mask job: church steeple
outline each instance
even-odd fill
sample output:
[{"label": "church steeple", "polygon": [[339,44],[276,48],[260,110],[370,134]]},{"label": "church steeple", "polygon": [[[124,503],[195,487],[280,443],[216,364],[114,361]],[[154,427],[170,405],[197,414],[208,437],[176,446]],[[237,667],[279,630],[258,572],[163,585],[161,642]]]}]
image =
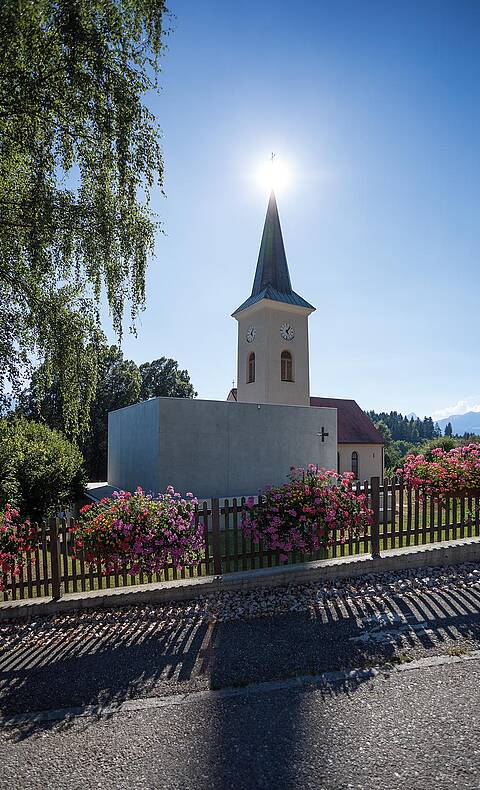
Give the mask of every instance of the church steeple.
[{"label": "church steeple", "polygon": [[275,197],[272,191],[269,201],[251,296],[232,314],[238,323],[237,398],[238,403],[248,402],[310,406],[309,383],[308,318],[315,308],[292,290]]},{"label": "church steeple", "polygon": [[287,303],[314,310],[312,306],[292,290],[275,195],[272,189],[268,205],[252,291],[251,296],[232,314],[234,315],[263,299]]},{"label": "church steeple", "polygon": [[290,294],[292,290],[278,212],[275,195],[272,189],[268,205],[254,281],[252,292],[252,296],[259,295],[266,287],[271,286],[280,293]]}]

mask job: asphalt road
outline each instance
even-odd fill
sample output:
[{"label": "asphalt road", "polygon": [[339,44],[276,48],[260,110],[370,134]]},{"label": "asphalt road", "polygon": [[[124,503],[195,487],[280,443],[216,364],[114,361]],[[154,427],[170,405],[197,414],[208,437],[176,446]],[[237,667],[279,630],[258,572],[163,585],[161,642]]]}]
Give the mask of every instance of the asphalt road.
[{"label": "asphalt road", "polygon": [[298,687],[292,679],[291,687],[254,694],[242,689],[234,698],[192,694],[184,703],[97,718],[91,717],[21,728],[5,728],[0,746],[0,788],[84,788],[88,787],[196,789],[203,788],[311,788],[317,790],[381,790],[478,789],[480,785],[480,661],[472,660],[455,664],[382,674],[348,689],[344,685],[322,688],[314,685]]},{"label": "asphalt road", "polygon": [[480,598],[476,591],[451,591],[447,594],[437,590],[428,594],[384,600],[381,612],[364,602],[349,605],[336,602],[315,613],[300,612],[265,618],[211,623],[201,619],[158,621],[155,617],[139,620],[136,610],[125,612],[126,621],[119,624],[109,612],[94,613],[69,631],[67,623],[54,623],[47,633],[33,631],[31,637],[0,652],[0,718],[17,713],[83,705],[118,704],[125,700],[223,688],[347,668],[368,667],[402,662],[434,654],[445,654],[451,651],[472,652],[480,647]]},{"label": "asphalt road", "polygon": [[[29,623],[14,629],[0,654],[0,717],[4,723],[0,745],[0,789],[35,788],[196,788],[296,788],[373,790],[480,789],[480,660],[471,657],[480,649],[480,596],[475,589],[454,588],[401,596],[388,596],[376,602],[333,602],[315,611],[228,622],[213,622],[193,617],[163,619],[154,611],[97,612],[72,619],[56,619],[46,629]],[[32,720],[32,712],[86,705],[123,705],[123,709],[110,715],[65,718],[48,723]],[[363,667],[368,671],[344,684],[297,683],[299,676]],[[417,660],[435,661],[435,656],[456,657],[461,663],[419,668]],[[24,714],[26,720],[5,726],[6,719]],[[367,668],[382,667],[373,679]],[[252,684],[267,684],[252,690]]]}]

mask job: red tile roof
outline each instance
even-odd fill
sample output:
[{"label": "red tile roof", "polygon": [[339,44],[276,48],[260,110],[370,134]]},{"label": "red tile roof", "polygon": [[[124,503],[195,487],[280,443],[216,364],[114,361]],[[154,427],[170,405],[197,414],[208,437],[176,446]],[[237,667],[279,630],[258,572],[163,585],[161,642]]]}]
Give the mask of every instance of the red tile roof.
[{"label": "red tile roof", "polygon": [[[339,444],[384,444],[383,437],[375,427],[370,419],[354,400],[346,399],[315,397],[314,396],[309,398],[311,406],[318,407],[328,407],[337,409],[337,429],[338,435],[337,440]],[[232,388],[230,392],[234,400],[237,400],[237,388]]]},{"label": "red tile roof", "polygon": [[338,443],[347,443],[384,444],[383,435],[377,430],[370,419],[354,400],[318,397],[310,397],[310,402],[311,406],[320,407],[331,407],[337,409],[337,439]]}]

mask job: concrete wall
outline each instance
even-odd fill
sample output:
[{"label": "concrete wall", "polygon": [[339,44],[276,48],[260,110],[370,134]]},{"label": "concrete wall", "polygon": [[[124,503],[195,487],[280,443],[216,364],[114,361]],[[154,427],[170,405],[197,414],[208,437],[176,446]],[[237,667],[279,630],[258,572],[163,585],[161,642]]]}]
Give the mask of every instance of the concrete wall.
[{"label": "concrete wall", "polygon": [[[140,484],[145,490],[163,491],[169,483],[182,492],[191,491],[199,497],[253,495],[267,485],[285,482],[291,465],[304,466],[311,462],[327,468],[335,468],[337,443],[336,409],[165,398],[158,398],[109,413],[109,438],[108,483],[130,491]],[[323,426],[329,435],[323,444],[319,437]]]},{"label": "concrete wall", "polygon": [[[308,317],[312,310],[270,300],[263,300],[235,316],[238,321],[237,394],[238,402],[245,402],[302,405],[309,406],[309,366]],[[285,350],[291,353],[293,361],[293,382],[285,382],[281,380],[281,353]],[[256,362],[256,371],[255,382],[247,383],[248,358],[251,352],[255,352]],[[295,335],[291,341],[284,340],[280,333],[280,327],[286,321],[294,327]],[[255,327],[255,339],[249,344],[246,339],[248,327]]]},{"label": "concrete wall", "polygon": [[368,480],[374,476],[379,476],[381,481],[383,481],[384,468],[383,455],[383,445],[371,444],[338,444],[338,450],[340,462],[338,470],[342,473],[352,471],[352,463],[351,458],[353,450],[358,453],[359,478],[361,481]]},{"label": "concrete wall", "polygon": [[156,490],[158,486],[158,472],[160,460],[160,435],[158,399],[153,399],[109,413],[108,418],[108,482],[116,488],[133,491],[139,484],[146,490]]}]

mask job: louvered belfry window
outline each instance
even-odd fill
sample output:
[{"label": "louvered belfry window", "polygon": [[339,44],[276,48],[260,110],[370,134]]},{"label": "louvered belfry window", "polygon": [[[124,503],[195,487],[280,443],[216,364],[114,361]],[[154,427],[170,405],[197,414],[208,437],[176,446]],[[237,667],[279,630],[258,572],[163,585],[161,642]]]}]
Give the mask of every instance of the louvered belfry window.
[{"label": "louvered belfry window", "polygon": [[281,380],[287,382],[293,382],[293,362],[291,353],[288,351],[283,351],[281,354]]},{"label": "louvered belfry window", "polygon": [[255,382],[255,353],[251,352],[248,357],[247,370],[247,383],[251,383]]}]

